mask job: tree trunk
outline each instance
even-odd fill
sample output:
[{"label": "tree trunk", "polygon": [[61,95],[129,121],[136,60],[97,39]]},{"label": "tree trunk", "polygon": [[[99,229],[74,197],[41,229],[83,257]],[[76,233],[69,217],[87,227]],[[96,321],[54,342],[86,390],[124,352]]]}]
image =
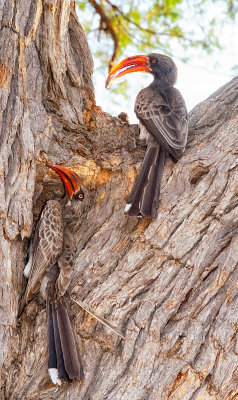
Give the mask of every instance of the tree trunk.
[{"label": "tree trunk", "polygon": [[[238,307],[237,283],[238,273],[238,128],[238,79],[236,78],[190,112],[189,142],[184,156],[177,164],[167,161],[163,180],[159,214],[156,220],[140,219],[124,215],[124,207],[129,191],[139,169],[145,150],[143,144],[134,148],[133,135],[137,134],[137,126],[128,124],[124,118],[112,118],[95,105],[92,80],[93,63],[86,39],[77,18],[72,0],[2,0],[0,6],[1,33],[0,42],[1,129],[0,194],[1,267],[0,271],[1,321],[0,329],[1,399],[160,400],[192,400],[237,399],[238,357],[237,315]],[[62,194],[62,184],[44,165],[46,161],[71,166],[82,176],[90,193],[92,205],[84,219],[78,222],[76,235],[77,261],[70,292],[119,328],[127,338],[125,342],[72,303],[71,306],[85,373],[85,381],[54,387],[49,380],[47,370],[47,341],[45,304],[39,295],[30,305],[36,316],[31,320],[26,313],[17,321],[18,302],[24,292],[25,282],[22,276],[27,239],[43,203],[50,198],[59,198]]]}]

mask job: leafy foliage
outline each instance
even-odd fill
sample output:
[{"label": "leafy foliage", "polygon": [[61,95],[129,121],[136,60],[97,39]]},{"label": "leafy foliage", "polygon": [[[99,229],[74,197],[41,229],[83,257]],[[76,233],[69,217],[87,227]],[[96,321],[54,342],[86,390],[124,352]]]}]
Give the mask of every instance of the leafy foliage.
[{"label": "leafy foliage", "polygon": [[[160,51],[171,54],[176,46],[184,50],[181,58],[186,61],[186,50],[197,49],[210,53],[216,48],[220,48],[219,33],[222,24],[229,19],[234,19],[238,10],[238,3],[233,0],[115,0],[83,0],[77,2],[79,10],[83,11],[81,20],[87,33],[94,41],[94,54],[101,59],[103,65],[107,64],[110,68],[116,59],[122,55],[143,53],[148,53],[153,50]],[[86,21],[85,15],[90,16]]]}]

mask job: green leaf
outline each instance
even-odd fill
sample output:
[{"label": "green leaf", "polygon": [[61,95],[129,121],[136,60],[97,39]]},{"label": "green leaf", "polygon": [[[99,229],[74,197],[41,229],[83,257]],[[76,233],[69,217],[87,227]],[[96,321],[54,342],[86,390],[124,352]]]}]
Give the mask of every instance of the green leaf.
[{"label": "green leaf", "polygon": [[[228,21],[234,20],[238,13],[238,0],[122,0],[96,0],[101,10],[100,16],[90,3],[90,1],[77,1],[77,9],[80,20],[88,37],[91,50],[96,60],[100,60],[101,64],[97,61],[97,67],[107,71],[114,49],[116,48],[115,62],[124,56],[141,53],[147,54],[152,51],[156,51],[174,55],[184,60],[189,60],[193,49],[210,54],[216,49],[221,49],[220,39],[221,26]],[[114,90],[119,93],[126,92],[126,83],[121,83]],[[119,45],[115,46],[115,34]],[[224,12],[214,12],[218,8]]]}]

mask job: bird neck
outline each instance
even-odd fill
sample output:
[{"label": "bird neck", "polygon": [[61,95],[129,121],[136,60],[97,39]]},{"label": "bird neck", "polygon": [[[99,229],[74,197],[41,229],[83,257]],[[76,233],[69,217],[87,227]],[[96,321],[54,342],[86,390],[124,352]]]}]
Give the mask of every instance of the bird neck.
[{"label": "bird neck", "polygon": [[70,202],[68,197],[64,199],[63,206],[63,213],[64,223],[65,227],[67,225],[70,229],[74,230],[74,226],[78,224],[79,220],[81,220],[82,215],[84,211],[85,204],[82,202],[73,198]]},{"label": "bird neck", "polygon": [[168,89],[173,87],[173,83],[172,83],[167,79],[162,79],[157,76],[154,76],[154,79],[149,86],[154,89]]}]

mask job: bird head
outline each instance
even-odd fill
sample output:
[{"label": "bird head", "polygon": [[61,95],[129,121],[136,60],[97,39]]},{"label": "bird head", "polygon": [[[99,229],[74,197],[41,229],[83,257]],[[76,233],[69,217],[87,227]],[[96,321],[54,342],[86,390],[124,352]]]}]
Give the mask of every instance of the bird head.
[{"label": "bird head", "polygon": [[162,83],[170,85],[174,85],[176,81],[177,75],[177,68],[173,60],[169,57],[162,54],[152,53],[148,55],[140,55],[129,57],[120,62],[112,68],[107,78],[106,83],[107,88],[111,86],[114,80],[126,74],[134,72],[142,72],[151,73],[154,77],[154,79]]},{"label": "bird head", "polygon": [[83,201],[84,199],[84,193],[81,189],[82,182],[78,175],[74,172],[68,168],[62,166],[50,164],[45,164],[50,168],[54,170],[61,178],[70,200]]}]

